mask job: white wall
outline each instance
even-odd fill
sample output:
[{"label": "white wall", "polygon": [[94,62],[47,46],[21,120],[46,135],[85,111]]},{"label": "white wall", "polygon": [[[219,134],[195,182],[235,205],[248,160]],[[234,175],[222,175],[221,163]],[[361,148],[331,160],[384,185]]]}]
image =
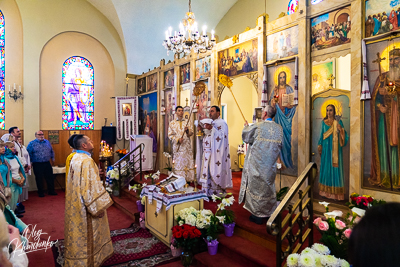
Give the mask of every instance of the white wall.
[{"label": "white wall", "polygon": [[[25,136],[30,136],[42,126],[40,120],[41,105],[46,103],[40,103],[40,71],[48,71],[48,69],[40,68],[40,62],[41,54],[47,42],[57,35],[64,32],[79,32],[90,36],[102,44],[110,56],[114,67],[109,76],[115,78],[115,82],[107,89],[115,95],[122,95],[125,89],[126,61],[123,46],[118,34],[115,29],[107,19],[94,7],[86,1],[78,0],[46,0],[36,1],[16,0],[21,14],[23,29],[23,83],[25,90],[24,109],[23,111]],[[115,110],[114,103],[107,108]],[[25,137],[25,142],[28,141]]]},{"label": "white wall", "polygon": [[115,110],[114,106],[115,100],[110,98],[115,95],[113,91],[109,89],[114,87],[115,78],[113,69],[114,67],[109,53],[100,42],[88,35],[76,32],[66,32],[58,35],[49,41],[44,48],[41,55],[40,66],[40,128],[43,130],[62,130],[62,69],[64,61],[72,56],[82,56],[92,63],[94,70],[94,129],[100,129],[104,124],[104,118],[108,118],[108,122],[115,122]]},{"label": "white wall", "polygon": [[[242,116],[231,93],[228,88],[225,88],[221,96],[221,104],[227,104],[227,114],[229,133],[229,140],[231,160],[231,167],[234,171],[239,169],[238,165],[234,163],[238,161],[237,149],[239,144],[242,144],[242,139],[241,135],[244,125],[244,121]],[[254,86],[250,80],[247,77],[244,76],[233,79],[233,85],[231,89],[247,121],[250,123],[252,122],[254,108],[258,106],[258,95],[256,90]]]},{"label": "white wall", "polygon": [[[256,20],[259,16],[265,12],[265,0],[238,0],[234,6],[230,9],[220,21],[217,25],[216,29],[216,33],[218,36],[220,41],[224,40],[226,36],[231,37],[235,35],[244,31],[247,27],[254,28],[256,25]],[[269,16],[269,21],[276,20],[281,12],[287,13],[288,0],[267,0],[266,12]]]}]

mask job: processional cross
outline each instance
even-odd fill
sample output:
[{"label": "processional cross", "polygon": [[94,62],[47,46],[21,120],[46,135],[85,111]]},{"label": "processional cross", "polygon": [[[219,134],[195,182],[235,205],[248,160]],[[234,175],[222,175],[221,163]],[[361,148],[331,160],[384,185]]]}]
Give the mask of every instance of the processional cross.
[{"label": "processional cross", "polygon": [[386,58],[381,58],[379,51],[377,54],[377,59],[371,62],[376,63],[378,63],[379,67],[379,75],[383,74],[382,73],[381,66],[381,62],[384,60],[386,60]]}]

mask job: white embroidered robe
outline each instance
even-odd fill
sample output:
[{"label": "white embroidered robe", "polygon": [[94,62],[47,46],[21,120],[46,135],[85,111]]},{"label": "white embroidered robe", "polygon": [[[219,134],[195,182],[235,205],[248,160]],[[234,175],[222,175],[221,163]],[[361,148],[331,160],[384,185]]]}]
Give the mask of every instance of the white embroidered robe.
[{"label": "white embroidered robe", "polygon": [[[190,182],[194,180],[194,164],[193,155],[190,138],[188,137],[186,133],[183,135],[185,126],[187,125],[187,120],[183,119],[180,122],[178,118],[170,122],[168,130],[168,138],[172,141],[173,151],[174,167],[173,172],[180,176],[185,177],[186,181]],[[193,132],[193,126],[189,123],[187,127],[189,128],[189,132]],[[183,136],[183,143],[179,146],[178,140]]]}]

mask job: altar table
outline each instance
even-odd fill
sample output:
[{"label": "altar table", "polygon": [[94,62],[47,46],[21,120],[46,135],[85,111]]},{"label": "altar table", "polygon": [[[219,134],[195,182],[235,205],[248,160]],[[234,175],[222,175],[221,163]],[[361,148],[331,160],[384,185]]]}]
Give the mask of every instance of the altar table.
[{"label": "altar table", "polygon": [[209,201],[205,191],[200,191],[188,193],[174,193],[170,194],[166,193],[165,194],[160,192],[161,188],[157,187],[154,184],[143,188],[141,195],[141,197],[145,197],[146,201],[145,206],[145,218],[146,226],[150,231],[155,236],[168,246],[170,245],[172,236],[172,227],[177,224],[174,217],[180,210],[191,207],[199,210],[203,209],[204,200]]},{"label": "altar table", "polygon": [[[134,150],[137,146],[143,143],[145,145],[144,150],[142,156],[142,171],[149,171],[153,170],[153,139],[146,135],[131,135],[130,138],[130,151]],[[137,162],[135,166],[137,169],[139,166],[139,162]],[[139,154],[139,151],[138,151],[134,153],[135,155]],[[133,159],[133,155],[132,154],[131,159],[132,160]]]}]

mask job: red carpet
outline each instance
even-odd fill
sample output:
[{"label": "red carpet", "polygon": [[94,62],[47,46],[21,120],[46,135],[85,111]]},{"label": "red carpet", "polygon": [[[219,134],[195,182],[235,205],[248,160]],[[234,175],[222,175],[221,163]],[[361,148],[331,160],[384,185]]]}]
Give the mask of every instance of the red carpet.
[{"label": "red carpet", "polygon": [[[36,192],[29,192],[29,199],[23,203],[25,206],[26,213],[22,220],[28,225],[36,226],[36,231],[42,230],[41,240],[47,240],[50,236],[50,240],[64,239],[64,221],[65,199],[65,194],[62,190],[57,190],[58,196],[50,196],[46,195],[44,198],[39,198]],[[113,206],[111,206],[107,211],[110,228],[110,230],[120,229],[129,227],[134,221],[127,215]],[[54,266],[54,262],[51,250],[46,250],[48,251],[43,250],[32,252],[27,254],[29,261],[29,267],[42,267],[44,266],[49,267]]]},{"label": "red carpet", "polygon": [[[118,264],[124,263],[129,266],[153,266],[156,264],[172,259],[172,256],[168,247],[156,238],[147,230],[141,228],[134,224],[131,227],[123,229],[111,231],[111,237],[114,249],[114,255],[105,262],[103,266],[118,266]],[[64,240],[59,240],[53,250],[56,265],[61,267],[64,260]]]}]

